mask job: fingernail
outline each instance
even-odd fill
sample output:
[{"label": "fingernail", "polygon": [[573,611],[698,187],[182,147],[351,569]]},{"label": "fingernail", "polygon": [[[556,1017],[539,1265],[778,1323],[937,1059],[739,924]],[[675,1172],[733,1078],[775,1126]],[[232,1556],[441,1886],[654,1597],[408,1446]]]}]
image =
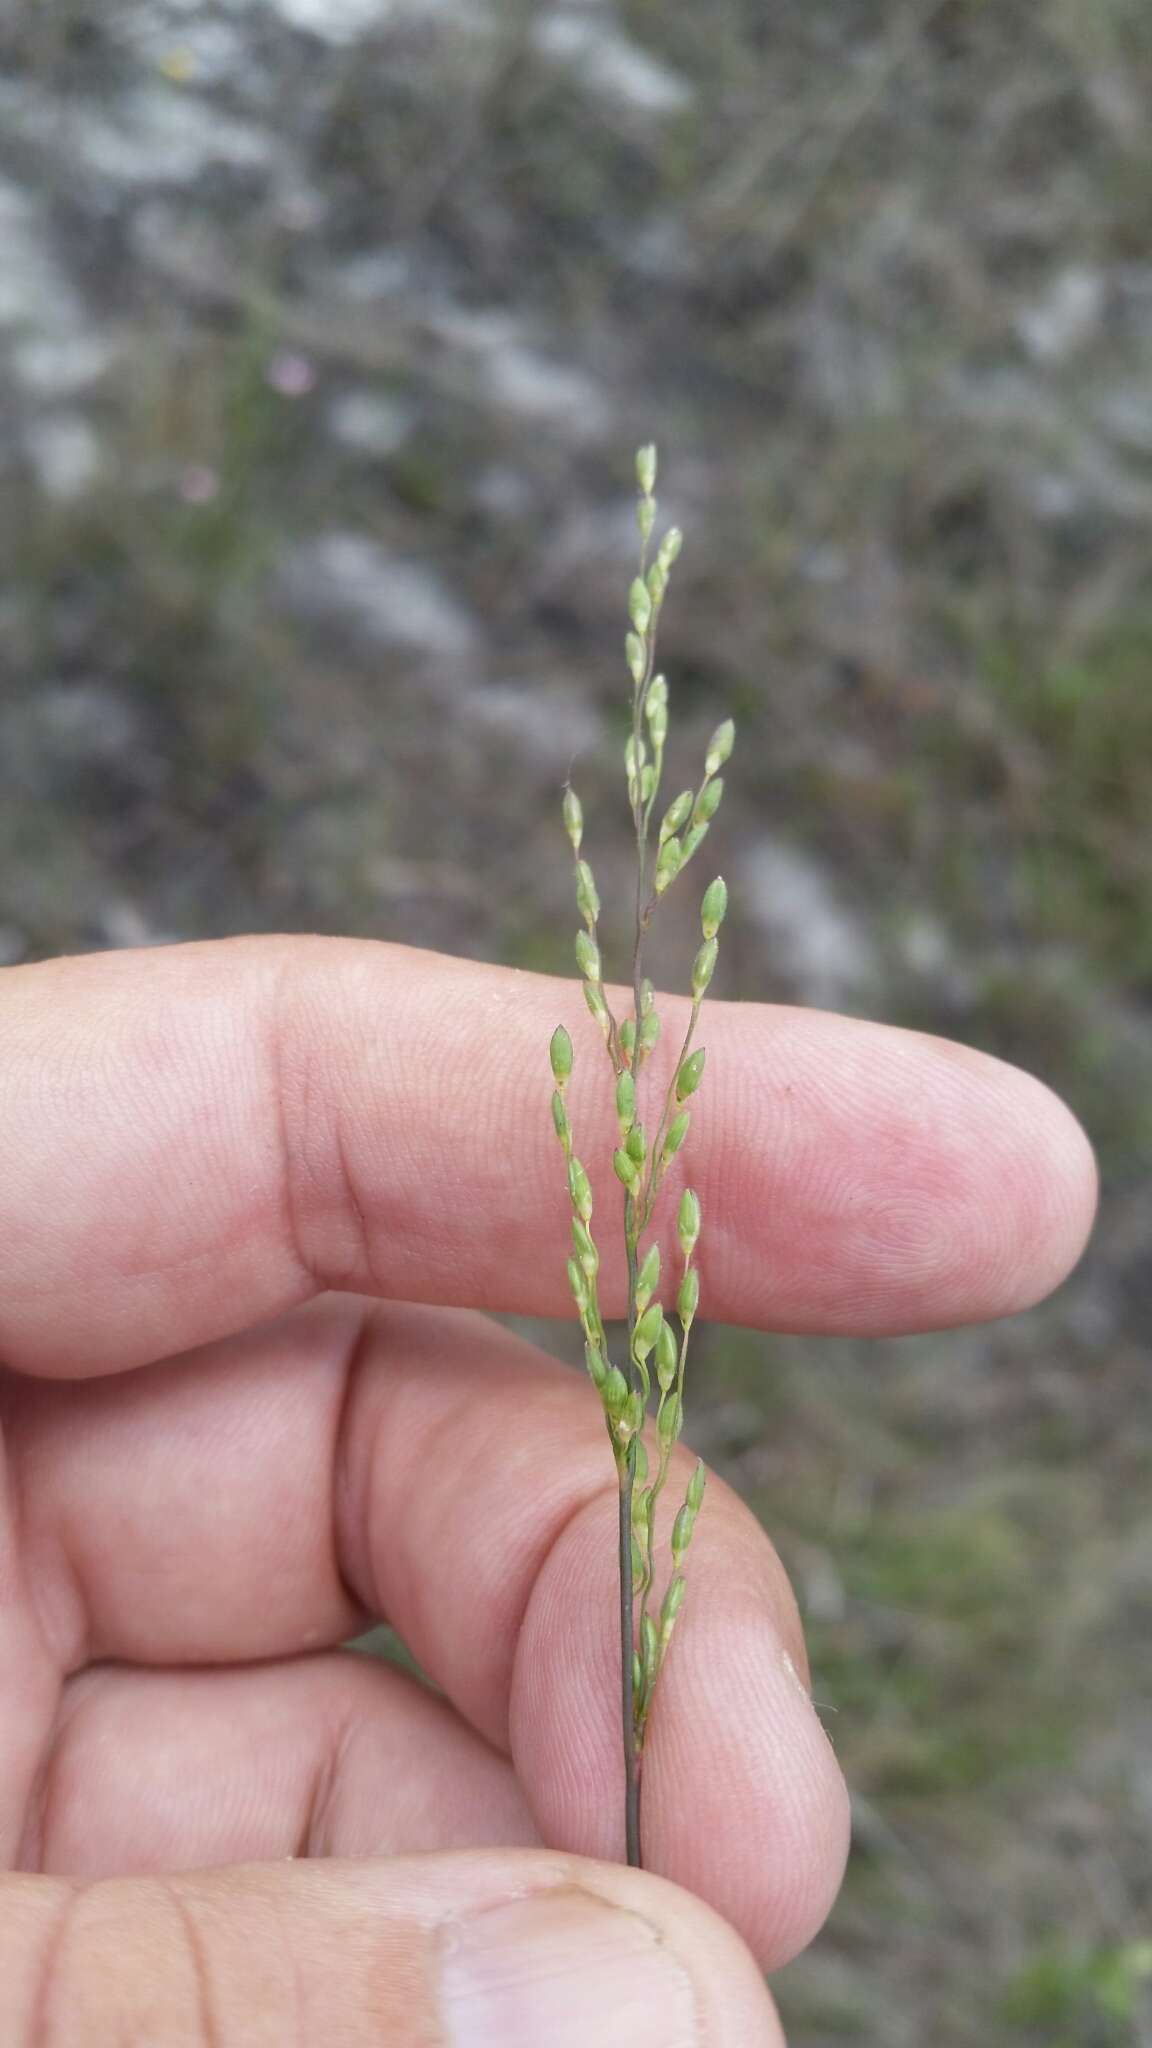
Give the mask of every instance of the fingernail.
[{"label": "fingernail", "polygon": [[451,2048],[597,2048],[699,2048],[695,1998],[688,1976],[651,1926],[637,1915],[574,1889],[546,1893],[488,1910],[452,1929],[442,1954],[441,1992],[443,2025]]}]

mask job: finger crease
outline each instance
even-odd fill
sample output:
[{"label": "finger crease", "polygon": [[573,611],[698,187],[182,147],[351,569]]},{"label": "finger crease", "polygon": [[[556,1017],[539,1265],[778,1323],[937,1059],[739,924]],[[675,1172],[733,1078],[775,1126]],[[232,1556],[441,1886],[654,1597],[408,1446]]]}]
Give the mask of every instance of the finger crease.
[{"label": "finger crease", "polygon": [[342,1722],[325,1748],[315,1774],[295,1853],[302,1858],[321,1857],[329,1853],[324,1844],[331,1836],[330,1818],[336,1792],[355,1731],[356,1722],[350,1718]]},{"label": "finger crease", "polygon": [[275,979],[267,1038],[267,1059],[271,1078],[272,1108],[280,1164],[281,1212],[281,1236],[309,1296],[328,1285],[307,1250],[296,1194],[297,1148],[292,1139],[287,1105],[288,1085],[284,1062],[284,994],[291,971],[291,963],[287,959]]},{"label": "finger crease", "polygon": [[[30,1474],[27,1429],[21,1424],[20,1393],[16,1394],[15,1423],[9,1422],[4,1445],[8,1519],[16,1587],[41,1646],[52,1668],[65,1676],[89,1661],[90,1626],[89,1603],[80,1570],[58,1528],[48,1532],[36,1527],[29,1496],[35,1473]],[[27,1397],[34,1408],[38,1391],[32,1390]]]},{"label": "finger crease", "polygon": [[357,1512],[351,1475],[353,1423],[359,1393],[371,1361],[381,1311],[373,1305],[365,1308],[349,1344],[342,1371],[342,1390],[334,1421],[331,1458],[331,1543],[335,1570],[351,1608],[378,1621],[386,1620],[372,1563],[372,1547],[369,1543],[366,1556],[361,1557],[353,1532],[364,1526],[364,1515]]},{"label": "finger crease", "polygon": [[213,1994],[210,1970],[201,1934],[194,1915],[175,1884],[163,1877],[156,1877],[157,1886],[172,1908],[181,1929],[192,1971],[200,2036],[205,2048],[223,2048],[223,2040]]},{"label": "finger crease", "polygon": [[366,1212],[347,1155],[342,1120],[337,1112],[334,1117],[334,1135],[336,1158],[340,1179],[343,1211],[353,1224],[359,1252],[359,1265],[353,1263],[352,1270],[357,1279],[375,1293],[383,1292],[376,1274],[373,1251],[373,1241]]},{"label": "finger crease", "polygon": [[80,1884],[67,1892],[49,1929],[39,1961],[35,1991],[28,2021],[27,2037],[30,2048],[49,2048],[54,2030],[52,2019],[53,1987],[58,1964],[67,1944],[80,1902],[89,1886]]}]

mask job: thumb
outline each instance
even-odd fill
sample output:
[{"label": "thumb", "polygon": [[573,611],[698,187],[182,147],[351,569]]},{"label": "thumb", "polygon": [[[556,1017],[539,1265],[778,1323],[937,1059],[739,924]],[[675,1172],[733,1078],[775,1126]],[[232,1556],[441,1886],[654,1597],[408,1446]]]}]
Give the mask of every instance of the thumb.
[{"label": "thumb", "polygon": [[127,2040],[147,2040],[152,2048],[279,2048],[287,2040],[362,2048],[667,2048],[782,2048],[783,2038],[760,1973],[738,1937],[708,1908],[662,1879],[610,1865],[533,1850],[419,1856],[378,1862],[293,1862],[88,1883],[28,1877],[0,1878],[0,2038],[7,2048],[107,2048]]}]

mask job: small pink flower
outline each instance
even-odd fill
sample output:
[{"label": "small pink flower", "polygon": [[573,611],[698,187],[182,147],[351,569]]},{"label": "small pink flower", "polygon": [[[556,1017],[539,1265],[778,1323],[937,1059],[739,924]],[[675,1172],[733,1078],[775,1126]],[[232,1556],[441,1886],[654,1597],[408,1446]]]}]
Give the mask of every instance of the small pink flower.
[{"label": "small pink flower", "polygon": [[285,398],[296,399],[306,396],[314,390],[317,380],[316,365],[307,357],[297,352],[279,351],[269,361],[266,371],[266,378],[270,387]]}]

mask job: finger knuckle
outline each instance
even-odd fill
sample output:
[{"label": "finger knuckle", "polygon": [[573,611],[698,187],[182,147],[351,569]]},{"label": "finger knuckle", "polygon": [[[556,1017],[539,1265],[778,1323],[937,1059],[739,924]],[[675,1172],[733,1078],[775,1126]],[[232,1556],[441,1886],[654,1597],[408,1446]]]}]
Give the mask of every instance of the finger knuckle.
[{"label": "finger knuckle", "polygon": [[40,1924],[31,1934],[26,1967],[13,1973],[15,2004],[10,2014],[5,2012],[6,1997],[0,1994],[0,2036],[8,2048],[111,2048],[111,2044],[173,2041],[191,2048],[238,2048],[243,2032],[221,1996],[211,1951],[192,1910],[175,1887],[161,1880],[111,1880],[64,1888],[44,1880],[27,1880],[40,1893],[29,1919]]}]

